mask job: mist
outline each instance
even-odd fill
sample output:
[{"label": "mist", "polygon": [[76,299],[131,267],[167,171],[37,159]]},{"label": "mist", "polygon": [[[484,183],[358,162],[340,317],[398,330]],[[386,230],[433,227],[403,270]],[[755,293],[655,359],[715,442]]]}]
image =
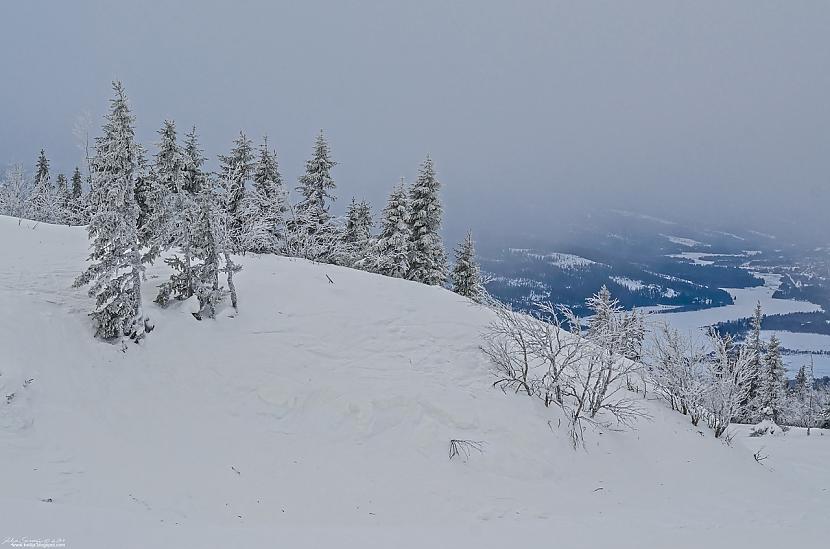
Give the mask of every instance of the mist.
[{"label": "mist", "polygon": [[116,5],[111,2],[5,2],[0,5],[0,126],[0,163],[23,162],[30,170],[41,147],[47,150],[54,172],[69,173],[83,158],[73,131],[88,117],[95,136],[111,95],[110,81],[124,81],[137,119],[138,138],[151,149],[163,119],[175,119],[181,132],[196,124],[208,156],[225,153],[241,129],[258,142],[266,134],[278,153],[283,178],[293,187],[318,131],[324,129],[333,148],[339,212],[353,196],[367,199],[380,209],[390,188],[402,177],[411,180],[427,152],[434,158],[443,187],[446,235],[452,239],[469,227],[482,237],[553,233],[591,209],[616,208],[781,233],[820,241],[830,227],[826,210],[830,169],[830,4],[823,2],[659,2],[427,1],[411,2],[145,2]]}]

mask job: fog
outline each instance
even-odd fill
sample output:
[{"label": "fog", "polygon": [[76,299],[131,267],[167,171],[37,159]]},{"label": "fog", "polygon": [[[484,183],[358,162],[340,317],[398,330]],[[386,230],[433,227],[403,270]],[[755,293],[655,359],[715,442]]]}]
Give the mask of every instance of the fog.
[{"label": "fog", "polygon": [[0,2],[0,163],[23,162],[31,169],[39,148],[45,148],[55,171],[70,172],[82,157],[72,130],[88,113],[96,133],[111,94],[110,80],[122,79],[130,96],[141,141],[151,146],[164,118],[174,119],[182,131],[195,123],[210,158],[227,151],[240,128],[258,142],[265,133],[277,150],[284,178],[293,186],[318,130],[325,129],[335,154],[340,212],[352,196],[367,198],[380,208],[389,189],[402,177],[411,180],[427,152],[435,160],[444,189],[447,235],[453,238],[468,226],[481,235],[555,232],[572,217],[591,209],[611,207],[784,232],[803,237],[823,237],[830,225],[826,211],[830,178],[830,2],[584,2],[524,1],[204,2],[50,2],[13,0]]}]

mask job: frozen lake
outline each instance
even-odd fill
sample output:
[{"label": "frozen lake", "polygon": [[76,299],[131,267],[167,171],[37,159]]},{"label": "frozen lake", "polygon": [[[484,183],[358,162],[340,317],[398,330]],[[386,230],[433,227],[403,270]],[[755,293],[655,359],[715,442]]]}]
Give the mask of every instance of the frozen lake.
[{"label": "frozen lake", "polygon": [[[818,311],[822,308],[814,303],[784,299],[774,299],[772,295],[780,284],[780,275],[765,273],[752,273],[764,279],[765,285],[753,288],[724,289],[733,296],[734,304],[695,311],[673,312],[650,311],[649,319],[653,322],[667,322],[683,333],[691,333],[700,332],[702,328],[723,321],[751,317],[755,307],[759,301],[765,315]],[[830,350],[830,336],[815,334],[803,334],[788,332],[778,333],[784,347],[799,350]],[[791,375],[803,364],[810,362],[809,355],[787,355],[784,360]],[[830,356],[818,356],[814,358],[816,378],[830,374]],[[764,335],[767,339],[772,332],[765,331]]]}]

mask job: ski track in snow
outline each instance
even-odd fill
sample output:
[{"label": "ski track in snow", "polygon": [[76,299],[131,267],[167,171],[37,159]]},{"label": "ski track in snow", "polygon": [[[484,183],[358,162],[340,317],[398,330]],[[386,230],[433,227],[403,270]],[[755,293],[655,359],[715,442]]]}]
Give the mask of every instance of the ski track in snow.
[{"label": "ski track in snow", "polygon": [[[248,256],[241,259],[239,314],[224,308],[215,321],[195,322],[192,302],[176,303],[163,310],[152,303],[155,288],[169,273],[162,263],[149,267],[143,297],[155,329],[140,346],[130,344],[127,352],[93,339],[86,290],[70,287],[88,252],[85,230],[0,219],[0,453],[0,536],[61,537],[70,548],[225,547],[499,547],[540,543],[571,547],[675,547],[775,547],[795,541],[817,545],[824,539],[830,472],[819,464],[830,460],[830,433],[775,450],[775,470],[760,467],[751,456],[757,441],[740,434],[730,448],[654,400],[641,401],[652,419],[639,422],[637,431],[589,430],[585,450],[572,450],[558,412],[528,398],[494,390],[488,364],[477,347],[492,313],[442,289],[296,259]],[[450,461],[447,455],[449,439],[483,441],[483,452]]]}]

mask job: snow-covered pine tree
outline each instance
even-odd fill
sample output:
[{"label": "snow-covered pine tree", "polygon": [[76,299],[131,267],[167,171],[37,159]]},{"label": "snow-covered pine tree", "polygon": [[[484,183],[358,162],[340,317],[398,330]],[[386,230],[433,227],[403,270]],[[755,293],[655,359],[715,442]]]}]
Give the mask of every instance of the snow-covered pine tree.
[{"label": "snow-covered pine tree", "polygon": [[781,356],[780,341],[774,333],[770,339],[763,359],[761,380],[758,389],[758,399],[759,409],[764,418],[771,419],[774,423],[779,423],[783,417],[787,382],[785,368]]},{"label": "snow-covered pine tree", "polygon": [[408,279],[431,285],[443,285],[447,278],[447,261],[443,242],[439,233],[442,219],[442,209],[439,196],[440,184],[436,178],[435,169],[431,159],[428,155],[419,170],[419,174],[410,191],[410,214],[409,219],[411,234],[411,255]]},{"label": "snow-covered pine tree", "polygon": [[72,214],[70,198],[70,193],[66,176],[61,173],[56,176],[56,184],[55,188],[56,200],[59,208],[55,222],[58,223],[70,225],[71,224]]},{"label": "snow-covered pine tree", "polygon": [[281,253],[285,247],[285,219],[287,198],[279,171],[275,152],[269,150],[266,136],[259,150],[259,156],[253,175],[253,188],[246,193],[245,218],[243,224],[243,233],[252,234],[251,225],[265,225],[267,230],[259,233],[257,237],[250,239],[248,251],[259,253]]},{"label": "snow-covered pine tree", "polygon": [[336,199],[332,192],[336,186],[330,171],[337,163],[331,159],[329,146],[321,129],[316,139],[312,158],[306,161],[306,171],[299,179],[297,189],[303,197],[293,210],[289,226],[289,248],[291,254],[318,261],[330,261],[340,255],[336,250],[340,243],[338,231],[329,212],[330,204]]},{"label": "snow-covered pine tree", "polygon": [[199,193],[206,179],[206,175],[202,168],[206,159],[198,142],[198,137],[195,125],[185,137],[183,152],[184,163],[183,168],[183,189],[195,196]]},{"label": "snow-covered pine tree", "polygon": [[246,188],[248,187],[256,165],[252,142],[241,130],[238,137],[234,142],[233,148],[228,156],[220,156],[220,168],[218,175],[220,179],[225,179],[229,174],[233,174],[234,179],[229,181],[227,203],[228,211],[231,217],[231,230],[235,233],[240,233],[244,220],[242,211]]},{"label": "snow-covered pine tree", "polygon": [[460,295],[472,299],[473,301],[480,302],[484,295],[484,289],[481,281],[480,268],[475,258],[475,253],[474,244],[471,231],[468,231],[465,237],[455,250],[455,262],[452,269],[450,277],[452,282],[452,290]]},{"label": "snow-covered pine tree", "polygon": [[800,367],[795,379],[793,390],[788,396],[787,415],[789,423],[805,428],[809,437],[812,428],[817,426],[821,421],[821,400],[815,384],[814,373],[814,366],[811,357],[811,363]]},{"label": "snow-covered pine tree", "polygon": [[177,140],[174,122],[166,120],[158,133],[160,137],[153,163],[149,170],[149,176],[144,184],[144,198],[147,209],[147,215],[141,228],[143,242],[149,249],[146,258],[151,261],[155,259],[161,251],[166,251],[177,244],[172,243],[181,232],[183,223],[176,198],[182,184],[182,176],[183,158]]},{"label": "snow-covered pine tree", "polygon": [[759,411],[758,394],[759,388],[762,378],[762,359],[764,351],[764,347],[761,337],[761,326],[763,315],[760,300],[756,305],[753,315],[750,322],[750,332],[747,338],[746,346],[753,352],[752,359],[750,364],[751,376],[747,400],[744,404],[745,414],[741,419],[747,422],[753,423],[761,420]]},{"label": "snow-covered pine tree", "polygon": [[370,264],[370,251],[373,245],[372,234],[373,222],[370,205],[364,200],[358,202],[353,198],[347,209],[345,229],[343,233],[344,264],[357,268],[364,269],[368,268]]},{"label": "snow-covered pine tree", "polygon": [[33,189],[30,198],[27,216],[34,220],[49,223],[54,223],[59,222],[60,213],[60,202],[51,180],[49,168],[49,162],[42,148],[37,159],[35,176]]},{"label": "snow-covered pine tree", "polygon": [[[215,179],[207,175],[200,180],[199,189],[195,195],[196,207],[194,211],[195,215],[191,226],[192,236],[192,248],[193,258],[195,262],[192,266],[193,291],[199,301],[199,311],[192,314],[196,319],[215,318],[217,305],[222,301],[226,292],[219,284],[220,262],[220,253],[217,247],[213,228],[214,212],[216,207],[214,191]],[[185,157],[190,156],[191,152],[186,150]]]},{"label": "snow-covered pine tree", "polygon": [[[135,163],[135,194],[138,211],[137,227],[143,245],[150,246],[148,241],[153,232],[144,228],[152,216],[154,194],[153,185],[155,177],[148,164],[145,153],[144,148],[140,146],[137,149]],[[90,188],[94,184],[90,181]]]},{"label": "snow-covered pine tree", "polygon": [[408,203],[408,196],[403,179],[400,183],[391,193],[384,209],[380,235],[375,244],[367,268],[371,271],[391,277],[405,278],[409,270],[411,235],[409,222]]},{"label": "snow-covered pine tree", "polygon": [[91,314],[97,325],[96,336],[108,340],[127,336],[138,342],[152,329],[143,309],[141,294],[141,280],[143,271],[137,222],[139,210],[135,194],[137,160],[140,148],[134,140],[133,117],[130,112],[124,88],[120,82],[113,82],[115,96],[111,101],[111,110],[103,127],[103,135],[96,139],[96,151],[92,162],[93,182],[91,192],[95,211],[87,230],[92,241],[89,259],[92,263],[75,281],[76,286],[91,284],[88,294],[96,298],[96,306]]},{"label": "snow-covered pine tree", "polygon": [[25,171],[22,165],[18,164],[10,167],[6,172],[3,180],[0,184],[0,214],[15,217],[23,217],[27,215],[30,201],[30,196],[32,191],[30,182],[26,176]]},{"label": "snow-covered pine tree", "polygon": [[175,123],[171,121],[165,121],[163,128],[159,131],[160,139],[153,172],[155,177],[153,185],[153,211],[146,228],[153,234],[149,240],[155,250],[164,251],[177,247],[177,253],[165,258],[164,262],[174,270],[169,280],[159,286],[159,293],[155,301],[162,306],[168,305],[171,297],[180,300],[187,299],[193,295],[192,248],[193,226],[198,215],[198,207],[195,195],[185,189],[188,174],[185,166],[193,163],[181,149],[177,142]]},{"label": "snow-covered pine tree", "polygon": [[36,162],[35,179],[35,185],[37,185],[50,180],[50,164],[45,154],[44,149],[41,149]]},{"label": "snow-covered pine tree", "polygon": [[71,189],[69,195],[69,208],[71,223],[74,225],[85,225],[88,221],[86,202],[83,193],[82,177],[79,168],[76,166],[71,179]]},{"label": "snow-covered pine tree", "polygon": [[[236,187],[241,178],[237,172],[243,169],[240,164],[236,169],[230,169],[212,188],[211,197],[210,226],[218,262],[220,256],[225,262],[219,270],[225,274],[232,305],[234,309],[238,309],[238,299],[233,277],[235,273],[241,271],[242,267],[233,261],[232,254],[244,252],[245,243],[241,242],[241,237],[251,237],[241,234],[241,227],[236,227],[237,219],[233,213],[243,214],[244,210],[234,210],[236,198]],[[244,207],[244,202],[240,205]]]},{"label": "snow-covered pine tree", "polygon": [[612,333],[616,328],[614,325],[618,317],[622,310],[617,299],[611,297],[611,293],[605,285],[602,285],[599,291],[586,300],[587,307],[591,310],[592,314],[588,324],[588,334],[592,337],[602,337],[602,335]]}]

